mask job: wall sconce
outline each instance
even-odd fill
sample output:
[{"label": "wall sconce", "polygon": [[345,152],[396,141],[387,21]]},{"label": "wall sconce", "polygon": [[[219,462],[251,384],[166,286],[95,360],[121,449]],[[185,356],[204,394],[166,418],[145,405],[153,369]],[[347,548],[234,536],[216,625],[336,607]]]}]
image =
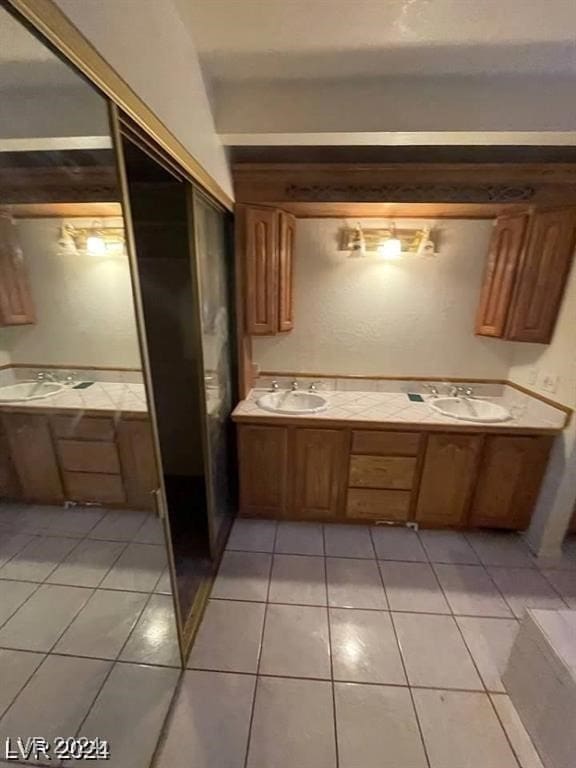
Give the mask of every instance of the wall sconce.
[{"label": "wall sconce", "polygon": [[89,228],[80,228],[70,224],[63,224],[61,228],[58,243],[59,255],[85,255],[97,257],[108,256],[122,256],[125,252],[125,240],[123,227],[104,227],[101,222],[94,221]]},{"label": "wall sconce", "polygon": [[349,252],[350,257],[372,253],[376,253],[385,260],[397,260],[406,255],[429,256],[437,256],[437,233],[430,226],[419,229],[411,228],[398,228],[393,224],[387,228],[364,228],[359,224],[354,228],[344,228],[341,232],[340,250]]}]

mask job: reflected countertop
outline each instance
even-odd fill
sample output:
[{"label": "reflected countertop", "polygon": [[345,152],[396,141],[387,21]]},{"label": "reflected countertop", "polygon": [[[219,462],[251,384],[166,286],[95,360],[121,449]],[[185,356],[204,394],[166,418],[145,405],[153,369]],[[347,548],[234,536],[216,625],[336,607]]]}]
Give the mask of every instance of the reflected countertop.
[{"label": "reflected countertop", "polygon": [[0,409],[7,410],[16,410],[29,409],[45,411],[50,410],[80,410],[148,413],[148,407],[144,385],[140,383],[95,382],[85,389],[76,389],[69,387],[53,395],[41,399],[0,403]]}]

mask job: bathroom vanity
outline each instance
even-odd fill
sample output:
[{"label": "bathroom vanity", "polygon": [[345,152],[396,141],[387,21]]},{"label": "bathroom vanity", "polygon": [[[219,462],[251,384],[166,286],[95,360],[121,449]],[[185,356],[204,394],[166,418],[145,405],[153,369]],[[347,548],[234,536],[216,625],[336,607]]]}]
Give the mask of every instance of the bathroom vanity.
[{"label": "bathroom vanity", "polygon": [[67,501],[137,509],[152,509],[154,504],[153,489],[158,487],[157,471],[153,448],[151,427],[142,385],[127,385],[98,382],[84,390],[69,389],[53,397],[0,406],[0,485],[3,497],[29,502],[59,504]]},{"label": "bathroom vanity", "polygon": [[547,464],[552,441],[564,426],[567,413],[509,387],[503,387],[501,398],[518,415],[505,422],[486,424],[461,421],[432,412],[427,401],[413,403],[403,393],[365,392],[327,392],[328,407],[321,412],[303,415],[272,414],[259,407],[255,401],[264,393],[256,391],[236,408],[233,417],[238,426],[240,477],[240,515],[250,517],[331,522],[366,522],[415,523],[424,527],[484,527],[520,530],[528,526]]}]

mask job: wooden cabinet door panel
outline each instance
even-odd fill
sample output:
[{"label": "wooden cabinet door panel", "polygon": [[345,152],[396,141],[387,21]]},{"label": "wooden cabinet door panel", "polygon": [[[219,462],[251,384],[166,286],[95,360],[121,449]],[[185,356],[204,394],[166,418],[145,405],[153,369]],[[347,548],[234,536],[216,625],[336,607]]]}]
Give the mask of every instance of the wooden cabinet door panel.
[{"label": "wooden cabinet door panel", "polygon": [[67,498],[81,503],[84,502],[93,502],[103,504],[124,504],[126,500],[121,475],[80,472],[64,472],[63,475]]},{"label": "wooden cabinet door panel", "polygon": [[552,441],[549,436],[487,436],[486,443],[470,519],[471,526],[482,526],[520,530],[526,528],[529,523],[547,463]]},{"label": "wooden cabinet door panel", "polygon": [[278,276],[278,309],[279,313],[278,322],[278,331],[287,332],[293,329],[293,305],[294,301],[293,294],[294,248],[296,221],[295,217],[285,212],[280,212],[280,234]]},{"label": "wooden cabinet door panel", "polygon": [[53,502],[63,501],[64,496],[55,451],[52,441],[47,415],[11,413],[2,415],[4,429],[10,448],[12,459],[24,498],[30,500]]},{"label": "wooden cabinet door panel", "polygon": [[419,523],[441,526],[460,526],[465,524],[474,483],[483,439],[481,435],[442,434],[430,434],[428,438],[416,510],[416,519]]},{"label": "wooden cabinet door panel", "polygon": [[532,218],[527,244],[523,254],[521,269],[505,336],[511,340],[539,343],[547,343],[551,340],[573,257],[576,238],[576,211],[571,208],[535,212]]},{"label": "wooden cabinet door panel", "polygon": [[96,441],[67,440],[62,439],[57,441],[57,445],[60,464],[63,470],[85,472],[93,472],[111,474],[120,474],[120,466],[116,444],[110,442]]},{"label": "wooden cabinet door panel", "polygon": [[417,432],[402,432],[362,430],[353,432],[352,439],[352,454],[360,454],[394,456],[418,456],[421,434]]},{"label": "wooden cabinet door panel", "polygon": [[499,337],[504,335],[508,313],[519,266],[521,251],[528,220],[528,216],[523,214],[509,217],[502,217],[497,220],[490,243],[479,306],[476,321],[476,334],[481,335]]},{"label": "wooden cabinet door panel", "polygon": [[141,510],[154,509],[154,498],[153,493],[158,487],[159,480],[153,441],[152,430],[150,422],[146,420],[134,420],[122,419],[118,425],[118,445],[127,504],[134,509]]},{"label": "wooden cabinet door panel", "polygon": [[411,457],[358,456],[351,456],[350,465],[349,486],[354,487],[389,489],[399,489],[408,490],[412,488],[416,466],[416,459]]},{"label": "wooden cabinet door panel", "polygon": [[17,244],[15,233],[15,227],[9,213],[5,211],[0,211],[0,325],[12,325],[31,324],[36,322],[35,312],[32,299],[27,271],[23,255]]},{"label": "wooden cabinet door panel", "polygon": [[346,482],[347,436],[345,430],[329,429],[300,428],[295,430],[295,437],[292,474],[294,481],[292,505],[295,519],[307,519],[331,518],[340,514]]},{"label": "wooden cabinet door panel", "polygon": [[240,508],[243,515],[249,516],[282,517],[286,514],[287,491],[288,431],[285,427],[240,425],[238,430],[240,483]]},{"label": "wooden cabinet door panel", "polygon": [[246,207],[245,212],[245,274],[246,330],[247,334],[264,335],[277,334],[278,328],[278,214],[277,209]]}]

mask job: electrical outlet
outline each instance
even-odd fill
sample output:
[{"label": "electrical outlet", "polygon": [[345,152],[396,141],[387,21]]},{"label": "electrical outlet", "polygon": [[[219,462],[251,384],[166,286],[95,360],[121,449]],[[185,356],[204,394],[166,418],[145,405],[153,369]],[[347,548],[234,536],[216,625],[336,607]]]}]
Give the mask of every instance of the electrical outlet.
[{"label": "electrical outlet", "polygon": [[538,379],[539,371],[537,368],[532,368],[528,370],[527,380],[527,384],[530,385],[536,385],[537,379]]},{"label": "electrical outlet", "polygon": [[543,374],[540,385],[542,389],[550,393],[555,393],[557,389],[558,385],[559,378],[557,375],[549,374]]}]

